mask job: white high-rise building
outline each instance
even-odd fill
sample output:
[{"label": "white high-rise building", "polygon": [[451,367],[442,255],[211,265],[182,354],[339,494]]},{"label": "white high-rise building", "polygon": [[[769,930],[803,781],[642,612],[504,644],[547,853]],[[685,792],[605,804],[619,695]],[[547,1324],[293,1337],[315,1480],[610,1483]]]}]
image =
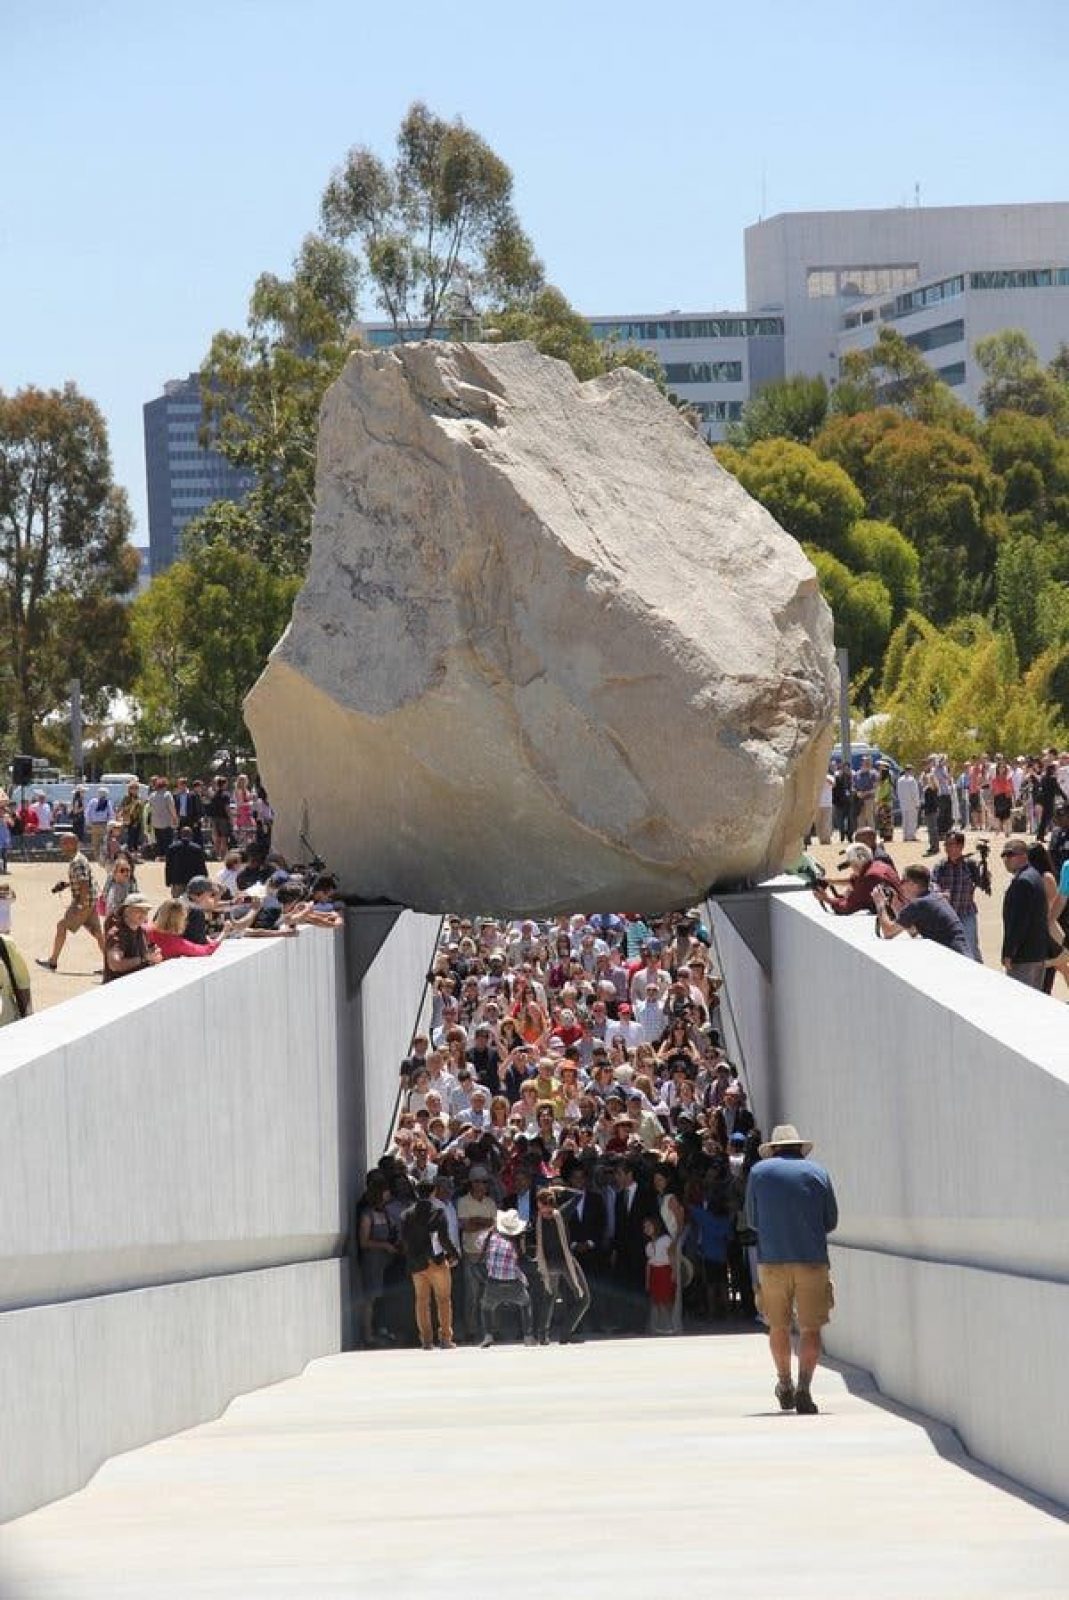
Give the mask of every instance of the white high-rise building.
[{"label": "white high-rise building", "polygon": [[783,315],[786,374],[822,375],[833,385],[845,350],[874,343],[881,321],[898,328],[972,405],[978,388],[972,352],[977,337],[1006,328],[1020,328],[1031,336],[1043,360],[1050,360],[1061,341],[1069,339],[1069,202],[1029,204],[784,213],[745,230],[747,311]]}]

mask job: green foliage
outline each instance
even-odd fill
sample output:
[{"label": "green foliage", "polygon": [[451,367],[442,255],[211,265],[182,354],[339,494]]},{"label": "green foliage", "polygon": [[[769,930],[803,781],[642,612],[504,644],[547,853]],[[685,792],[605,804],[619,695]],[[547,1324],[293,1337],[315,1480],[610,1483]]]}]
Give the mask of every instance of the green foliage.
[{"label": "green foliage", "polygon": [[895,620],[918,605],[921,591],[920,560],[917,550],[898,529],[887,523],[860,518],[847,534],[845,558],[850,567],[858,573],[873,573],[882,580],[890,596]]},{"label": "green foliage", "polygon": [[541,353],[568,362],[580,380],[587,380],[619,366],[629,366],[651,378],[663,392],[665,385],[663,368],[653,353],[637,347],[596,340],[587,322],[556,287],[546,286],[525,302],[514,301],[493,313],[493,328],[498,338],[508,341],[530,340]]},{"label": "green foliage", "polygon": [[865,509],[862,497],[848,476],[836,463],[819,459],[809,447],[786,439],[761,440],[744,453],[730,446],[719,447],[715,452],[719,460],[794,538],[841,557],[845,554],[849,531]]},{"label": "green foliage", "polygon": [[744,404],[741,421],[729,425],[727,433],[729,443],[741,449],[746,449],[761,440],[776,438],[788,439],[803,444],[809,444],[827,420],[829,401],[827,384],[821,375],[813,378],[799,375],[766,384]]},{"label": "green foliage", "polygon": [[155,579],[129,610],[139,664],[133,690],[141,709],[141,737],[150,744],[177,733],[190,751],[206,757],[216,750],[247,751],[252,745],[242,715],[243,699],[262,670],[268,655],[288,621],[300,580],[274,574],[251,555],[220,541],[206,545],[193,560],[180,560]]},{"label": "green foliage", "polygon": [[979,748],[1015,754],[1064,742],[1066,735],[1061,712],[1052,697],[1052,682],[1069,655],[1066,647],[1046,649],[1022,674],[1012,637],[978,616],[961,617],[945,629],[913,613],[902,622],[888,646],[878,708],[890,718],[881,731],[881,741],[903,761],[921,762],[932,749],[946,750],[954,760],[962,760]]},{"label": "green foliage", "polygon": [[942,622],[987,601],[994,553],[994,516],[998,499],[998,483],[978,443],[951,428],[924,423],[885,409],[848,418],[833,419],[814,442],[814,450],[850,472],[853,466],[870,519],[888,522],[900,530],[919,553],[921,564],[921,601],[924,612]]},{"label": "green foliage", "polygon": [[849,651],[852,674],[877,667],[882,657],[891,630],[893,609],[891,596],[884,581],[872,571],[857,575],[830,553],[810,545],[804,548],[815,567],[822,592],[832,611],[835,625],[835,643]]},{"label": "green foliage", "polygon": [[1007,408],[996,412],[982,429],[981,441],[996,473],[1005,474],[1017,463],[1027,463],[1036,467],[1046,485],[1069,477],[1068,446],[1058,437],[1048,418],[1035,417]]},{"label": "green foliage", "polygon": [[1069,430],[1069,388],[1059,376],[1066,362],[1053,369],[1044,368],[1030,339],[1022,331],[1009,329],[992,334],[976,342],[975,357],[986,377],[980,392],[980,404],[988,418],[1005,409],[1048,419],[1059,433]]},{"label": "green foliage", "polygon": [[1012,636],[1019,660],[1027,668],[1046,650],[1069,642],[1069,586],[1055,578],[1054,553],[1035,537],[1028,534],[1007,540],[1001,545],[996,563],[995,614],[998,624]]},{"label": "green foliage", "polygon": [[892,409],[909,418],[930,424],[951,427],[970,435],[976,433],[976,421],[971,411],[954,397],[949,387],[940,380],[921,354],[896,331],[885,325],[880,328],[875,344],[869,349],[848,351],[841,362],[841,379],[831,397],[830,410],[837,415],[852,415],[884,407]]},{"label": "green foliage", "polygon": [[20,750],[34,752],[37,721],[65,698],[68,680],[81,676],[88,711],[124,680],[129,661],[125,605],[121,601],[137,582],[138,558],[128,539],[132,523],[124,491],[114,485],[105,422],[97,406],[69,383],[61,390],[24,389],[9,397],[0,392],[0,599],[7,625],[7,651],[0,673],[0,710],[14,725]]},{"label": "green foliage", "polygon": [[201,372],[206,437],[230,462],[252,474],[252,488],[240,507],[220,501],[186,526],[185,549],[193,552],[218,539],[255,556],[277,574],[301,574],[306,567],[314,500],[315,467],[319,409],[325,390],[340,371],[351,345],[359,276],[354,260],[338,247],[312,235],[303,242],[290,280],[262,274],[253,289],[245,333],[217,332]]},{"label": "green foliage", "polygon": [[510,296],[530,298],[543,286],[542,269],[512,207],[512,173],[485,141],[458,118],[448,123],[417,102],[408,111],[398,132],[396,160],[389,166],[367,147],[354,148],[330,180],[322,198],[322,219],[328,238],[348,247],[354,240],[377,302],[401,336],[430,337],[456,315],[456,300],[477,315],[480,305],[499,304]]}]

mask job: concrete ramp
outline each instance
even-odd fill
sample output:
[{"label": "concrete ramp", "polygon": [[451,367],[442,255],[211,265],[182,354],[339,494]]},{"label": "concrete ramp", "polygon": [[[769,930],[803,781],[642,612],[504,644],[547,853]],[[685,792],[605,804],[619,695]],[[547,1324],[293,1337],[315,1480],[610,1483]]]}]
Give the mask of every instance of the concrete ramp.
[{"label": "concrete ramp", "polygon": [[780,1414],[772,1397],[766,1340],[757,1333],[550,1347],[336,1356],[314,1362],[302,1376],[236,1400],[222,1419],[109,1461],[86,1490],[0,1529],[0,1566],[17,1600],[318,1600],[388,1593],[395,1600],[443,1600],[501,1591],[512,1600],[730,1595],[789,1600],[1063,1600],[1069,1590],[1069,1524],[966,1463],[952,1434],[881,1403],[861,1374],[821,1371],[814,1389],[823,1411],[813,1418]]},{"label": "concrete ramp", "polygon": [[347,1237],[366,1166],[378,1158],[391,1124],[398,1094],[398,1068],[420,1016],[439,923],[389,907],[350,913],[346,941],[330,930],[305,928],[297,938],[227,945],[208,961],[176,961],[122,979],[7,1030],[0,1056],[0,1522],[81,1487],[107,1457],[217,1415],[235,1395],[299,1372],[310,1359],[345,1348],[350,1314]]}]

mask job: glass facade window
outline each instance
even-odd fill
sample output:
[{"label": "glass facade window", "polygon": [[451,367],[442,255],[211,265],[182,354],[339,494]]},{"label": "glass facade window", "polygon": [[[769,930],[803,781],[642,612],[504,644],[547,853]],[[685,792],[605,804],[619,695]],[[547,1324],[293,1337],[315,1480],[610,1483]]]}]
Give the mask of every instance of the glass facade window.
[{"label": "glass facade window", "polygon": [[966,366],[963,360],[935,369],[937,376],[946,384],[951,387],[963,385],[966,380]]},{"label": "glass facade window", "polygon": [[705,384],[722,382],[737,383],[742,381],[742,361],[725,360],[712,362],[667,363],[664,368],[666,381],[671,385]]},{"label": "glass facade window", "polygon": [[741,419],[743,404],[742,400],[720,400],[716,401],[688,402],[690,408],[698,414],[703,421],[736,421]]},{"label": "glass facade window", "polygon": [[643,344],[674,339],[702,339],[783,336],[784,320],[782,316],[741,317],[687,318],[627,322],[596,320],[589,323],[593,337]]},{"label": "glass facade window", "polygon": [[956,320],[907,336],[906,343],[919,351],[931,351],[947,345],[963,342],[965,337],[965,326],[963,318]]},{"label": "glass facade window", "polygon": [[1069,269],[1036,268],[1032,269],[1000,269],[971,272],[969,276],[970,289],[981,290],[1031,289],[1065,285],[1069,280]]},{"label": "glass facade window", "polygon": [[965,292],[965,276],[958,275],[896,297],[893,309],[887,313],[892,318],[898,318],[931,305],[939,304],[948,299],[957,297]]},{"label": "glass facade window", "polygon": [[807,272],[806,285],[808,298],[826,298],[836,296],[866,297],[903,290],[916,282],[919,275],[919,264],[896,263],[892,264],[809,268]]},{"label": "glass facade window", "polygon": [[[370,328],[365,330],[365,336],[368,346],[373,349],[389,348],[399,343],[408,342],[417,342],[427,338],[425,328],[413,328],[400,333],[396,332],[392,326],[388,327]],[[448,329],[438,328],[431,337],[436,340],[447,341],[450,336]]]},{"label": "glass facade window", "polygon": [[832,297],[837,294],[837,275],[833,269],[810,269],[807,273],[807,294],[809,298],[823,298]]}]

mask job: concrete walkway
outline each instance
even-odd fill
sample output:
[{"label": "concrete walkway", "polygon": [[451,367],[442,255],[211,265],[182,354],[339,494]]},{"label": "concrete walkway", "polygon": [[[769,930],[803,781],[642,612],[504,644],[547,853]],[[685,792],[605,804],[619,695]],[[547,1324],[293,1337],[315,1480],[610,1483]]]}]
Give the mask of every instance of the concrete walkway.
[{"label": "concrete walkway", "polygon": [[111,1461],[84,1491],[0,1530],[4,1600],[320,1600],[388,1594],[392,1600],[440,1600],[500,1592],[510,1600],[759,1596],[764,1600],[900,1600],[1064,1598],[1069,1594],[1069,1523],[962,1464],[952,1439],[870,1399],[856,1374],[820,1373],[818,1418],[780,1414],[772,1398],[765,1341],[760,1336],[729,1335],[665,1341],[593,1342],[570,1348],[391,1352],[324,1359],[296,1379],[241,1398],[219,1420]]}]

